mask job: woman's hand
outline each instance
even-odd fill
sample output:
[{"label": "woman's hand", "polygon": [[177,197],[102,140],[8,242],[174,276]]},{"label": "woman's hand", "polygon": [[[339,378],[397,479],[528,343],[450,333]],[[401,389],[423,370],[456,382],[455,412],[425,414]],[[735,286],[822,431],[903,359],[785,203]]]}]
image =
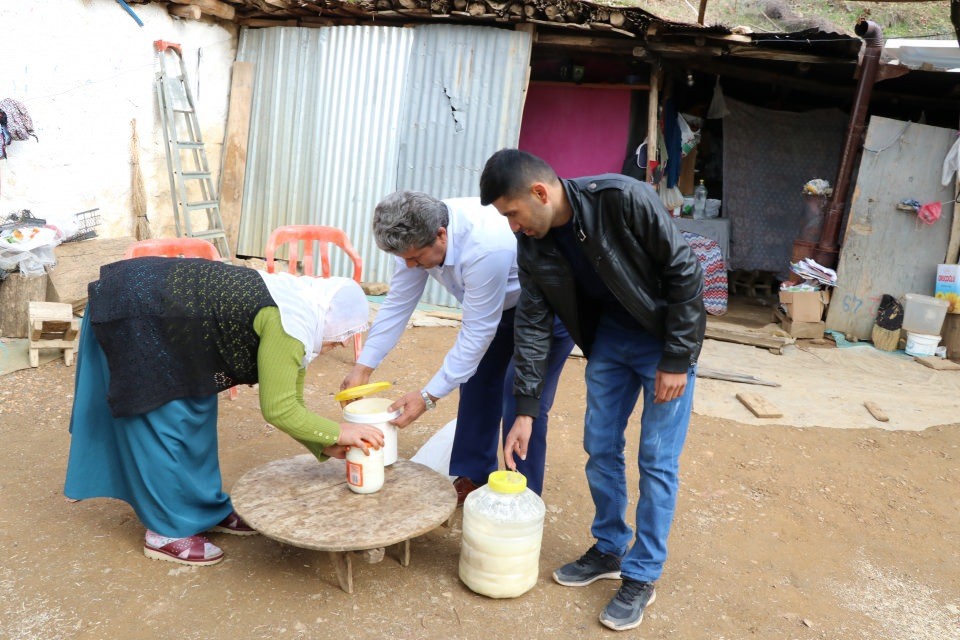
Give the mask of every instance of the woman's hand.
[{"label": "woman's hand", "polygon": [[349,448],[348,446],[338,444],[334,444],[327,447],[322,450],[323,454],[331,458],[344,459]]},{"label": "woman's hand", "polygon": [[384,443],[384,437],[382,432],[374,426],[349,423],[340,423],[340,435],[336,444],[348,447],[360,447],[366,453],[369,447],[376,449],[382,448]]}]

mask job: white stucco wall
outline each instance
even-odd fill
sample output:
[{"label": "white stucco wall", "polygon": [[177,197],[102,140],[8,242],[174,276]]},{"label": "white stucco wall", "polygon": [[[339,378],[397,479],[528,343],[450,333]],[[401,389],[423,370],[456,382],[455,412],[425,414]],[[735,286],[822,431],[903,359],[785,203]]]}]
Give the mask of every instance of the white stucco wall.
[{"label": "white stucco wall", "polygon": [[231,68],[236,52],[236,27],[224,22],[175,20],[168,15],[164,4],[131,5],[144,23],[142,28],[113,0],[60,0],[54,1],[6,0],[0,3],[0,22],[5,28],[0,43],[0,97],[22,101],[31,115],[39,141],[15,141],[7,148],[8,158],[0,161],[0,219],[13,211],[28,209],[36,216],[54,219],[97,207],[103,224],[96,230],[101,238],[133,235],[134,219],[131,209],[131,119],[136,118],[140,144],[140,163],[146,186],[149,219],[154,237],[175,236],[162,134],[155,93],[155,55],[152,41],[161,39],[181,44],[212,169],[218,175],[227,110]]}]

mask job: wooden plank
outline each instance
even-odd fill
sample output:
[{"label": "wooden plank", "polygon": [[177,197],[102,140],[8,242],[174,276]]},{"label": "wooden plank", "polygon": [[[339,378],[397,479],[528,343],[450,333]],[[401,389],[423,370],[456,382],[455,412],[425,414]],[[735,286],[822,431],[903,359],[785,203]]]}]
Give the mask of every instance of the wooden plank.
[{"label": "wooden plank", "polygon": [[48,301],[66,303],[72,305],[74,313],[78,313],[86,305],[88,284],[98,279],[100,266],[122,259],[126,250],[135,240],[131,237],[101,239],[97,238],[58,245],[54,250],[58,265],[50,272],[46,295]]},{"label": "wooden plank", "polygon": [[70,306],[64,303],[43,301],[31,301],[28,308],[30,317],[32,321],[41,320],[41,321],[52,320],[66,321],[68,323],[72,320],[73,314]]},{"label": "wooden plank", "polygon": [[220,210],[227,242],[232,254],[236,255],[239,234],[246,161],[254,80],[254,63],[237,61],[233,66],[228,117],[225,133],[222,157],[220,194]]},{"label": "wooden plank", "polygon": [[26,277],[17,272],[10,275],[0,283],[0,336],[16,338],[28,337],[30,330],[29,306],[32,301],[44,301],[47,294],[48,273],[38,276]]},{"label": "wooden plank", "polygon": [[834,290],[826,321],[827,328],[861,339],[870,339],[881,295],[888,294],[898,297],[906,293],[933,294],[937,267],[944,259],[954,214],[953,206],[944,206],[941,218],[933,225],[921,224],[916,216],[895,210],[897,203],[906,198],[915,198],[924,202],[950,200],[953,188],[940,185],[942,162],[955,138],[954,130],[872,116],[870,120],[856,186],[851,195],[851,205],[838,266],[838,285]]},{"label": "wooden plank", "polygon": [[659,95],[659,78],[660,68],[659,64],[650,65],[650,74],[648,100],[646,147],[647,157],[647,168],[646,182],[654,184],[654,177],[651,168],[657,165],[658,159],[658,137]]},{"label": "wooden plank", "polygon": [[344,591],[350,594],[353,594],[352,558],[350,553],[344,552],[328,552],[336,573],[339,584]]},{"label": "wooden plank", "polygon": [[[947,263],[954,264],[960,262],[960,215],[954,214],[945,261]],[[954,202],[956,202],[960,193],[960,172],[958,172],[954,188]],[[956,209],[956,205],[952,206]]]},{"label": "wooden plank", "polygon": [[796,340],[764,334],[751,333],[747,331],[725,328],[713,327],[708,324],[706,331],[705,338],[754,346],[773,350],[781,354],[783,347],[789,344],[793,344]]},{"label": "wooden plank", "polygon": [[199,8],[205,14],[211,15],[229,21],[234,20],[236,14],[234,7],[219,0],[169,0],[169,2],[184,5],[191,5]]},{"label": "wooden plank", "polygon": [[779,383],[763,380],[751,375],[712,369],[698,366],[696,374],[698,378],[714,379],[756,385],[775,387],[781,387]]},{"label": "wooden plank", "polygon": [[918,363],[922,364],[932,369],[941,371],[960,370],[960,365],[950,360],[933,356],[918,356],[914,358]]},{"label": "wooden plank", "polygon": [[960,314],[948,313],[943,324],[941,331],[941,346],[947,347],[947,358],[960,359]]},{"label": "wooden plank", "polygon": [[441,311],[426,311],[425,315],[432,317],[449,320],[462,321],[462,313],[447,312]]},{"label": "wooden plank", "polygon": [[32,329],[30,339],[34,341],[54,339],[63,339],[68,340],[73,338],[64,336],[70,331],[72,323],[69,321],[35,320]]},{"label": "wooden plank", "polygon": [[774,405],[764,398],[756,394],[743,392],[736,394],[736,398],[754,414],[757,418],[779,418],[783,416],[782,412]]},{"label": "wooden plank", "polygon": [[890,419],[883,410],[875,403],[871,401],[867,401],[863,404],[875,419],[881,422],[886,422]]},{"label": "wooden plank", "polygon": [[[167,10],[170,15],[180,18],[198,20],[203,16],[200,7],[193,5],[187,5],[171,4],[173,3],[167,5]],[[171,0],[171,2],[176,2],[176,0]]]}]

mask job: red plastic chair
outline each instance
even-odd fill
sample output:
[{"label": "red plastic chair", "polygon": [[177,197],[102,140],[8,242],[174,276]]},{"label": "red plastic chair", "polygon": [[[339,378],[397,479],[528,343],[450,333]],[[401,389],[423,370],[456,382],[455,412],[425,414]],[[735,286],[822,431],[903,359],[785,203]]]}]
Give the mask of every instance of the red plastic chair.
[{"label": "red plastic chair", "polygon": [[[146,256],[154,256],[174,258],[201,258],[220,261],[221,257],[215,246],[208,241],[197,238],[184,237],[180,238],[150,239],[138,241],[130,245],[124,255],[124,259]],[[236,386],[229,388],[229,398],[234,401],[238,396],[238,390]]]},{"label": "red plastic chair", "polygon": [[[287,225],[276,228],[269,236],[265,252],[266,267],[267,273],[274,273],[276,269],[275,255],[278,249],[286,244],[288,253],[288,272],[292,274],[326,278],[330,276],[329,244],[337,245],[349,257],[353,264],[353,280],[360,284],[362,274],[362,261],[343,230],[333,227],[314,225]],[[355,359],[359,357],[362,347],[362,338],[360,334],[354,336]],[[319,245],[320,261],[320,271],[319,277],[315,268],[314,244]],[[300,242],[304,243],[301,260]]]},{"label": "red plastic chair", "polygon": [[152,239],[137,241],[130,245],[124,255],[124,259],[145,256],[202,258],[213,260],[221,260],[220,254],[214,245],[208,241],[197,238],[183,237],[185,238]]}]

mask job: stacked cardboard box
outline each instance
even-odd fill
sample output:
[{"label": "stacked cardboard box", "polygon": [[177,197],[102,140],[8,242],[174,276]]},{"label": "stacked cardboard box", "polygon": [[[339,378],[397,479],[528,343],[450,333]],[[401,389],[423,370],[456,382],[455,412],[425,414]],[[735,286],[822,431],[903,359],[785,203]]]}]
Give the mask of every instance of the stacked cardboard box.
[{"label": "stacked cardboard box", "polygon": [[775,314],[785,331],[793,337],[798,338],[822,338],[825,330],[825,324],[822,320],[825,307],[829,300],[829,294],[827,290],[818,291],[780,291],[779,296],[780,304],[786,311],[776,310]]}]

